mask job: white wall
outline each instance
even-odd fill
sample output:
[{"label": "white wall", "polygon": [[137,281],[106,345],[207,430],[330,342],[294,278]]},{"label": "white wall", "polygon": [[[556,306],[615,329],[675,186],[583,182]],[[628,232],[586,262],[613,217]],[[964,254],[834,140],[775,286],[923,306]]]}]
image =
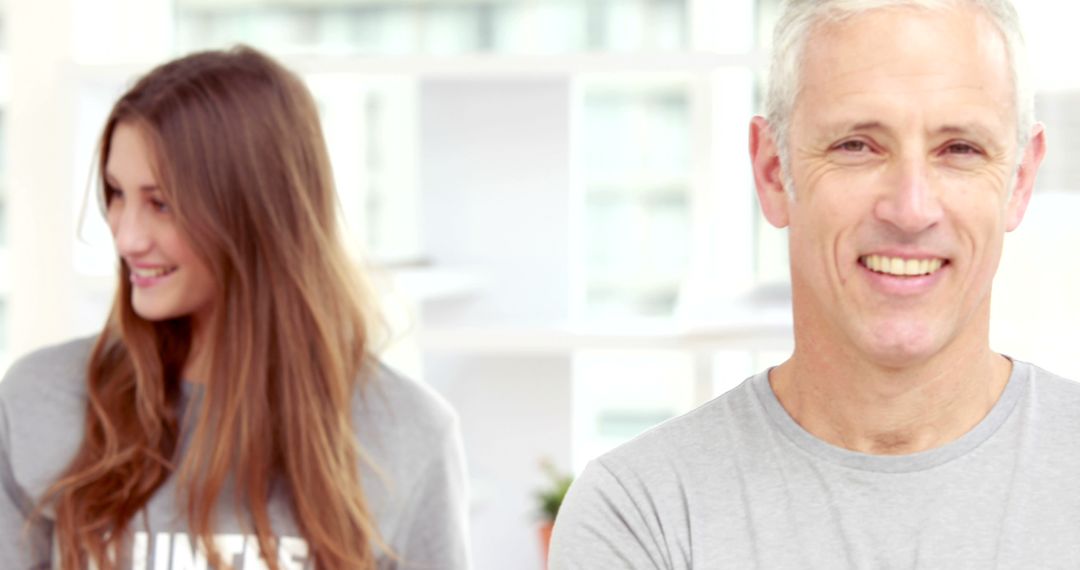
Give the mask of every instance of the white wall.
[{"label": "white wall", "polygon": [[[422,307],[421,318],[424,327],[452,328],[473,325],[545,323],[567,319],[569,303],[569,88],[565,78],[504,80],[474,79],[429,79],[420,83],[421,195],[424,245],[435,268],[472,271],[482,285],[475,295],[428,302]],[[476,570],[533,570],[541,566],[534,491],[545,483],[538,464],[545,456],[565,470],[570,467],[570,355],[470,354],[428,354],[423,359],[424,379],[446,396],[461,415],[467,457],[475,497],[472,527]]]},{"label": "white wall", "polygon": [[570,468],[571,425],[570,404],[570,360],[566,358],[515,354],[456,356],[429,353],[425,358],[426,379],[450,401],[460,415],[471,483],[472,501],[471,528],[475,570],[538,570],[542,567],[538,534],[538,502],[533,498],[534,491],[548,485],[540,469],[540,461],[546,457],[562,470]]},{"label": "white wall", "polygon": [[545,321],[567,318],[569,299],[569,93],[566,79],[462,79],[427,79],[420,84],[422,230],[425,250],[435,266],[474,271],[485,287],[473,302],[428,307],[424,315],[427,324],[514,323]]},{"label": "white wall", "polygon": [[994,286],[991,325],[991,344],[994,349],[1015,358],[1031,362],[1060,375],[1073,379],[1080,379],[1080,271],[1073,258],[1073,251],[1080,246],[1080,227],[1074,217],[1080,210],[1080,192],[1035,192],[1024,220],[1016,231],[1006,236],[1005,247]]},{"label": "white wall", "polygon": [[71,237],[74,233],[74,223],[68,189],[72,173],[71,97],[65,66],[70,62],[72,50],[71,2],[8,2],[5,22],[18,24],[7,26],[10,69],[6,141],[10,271],[6,266],[1,279],[8,281],[8,302],[10,353],[16,355],[65,337],[67,321],[74,308],[75,293],[72,287]]}]

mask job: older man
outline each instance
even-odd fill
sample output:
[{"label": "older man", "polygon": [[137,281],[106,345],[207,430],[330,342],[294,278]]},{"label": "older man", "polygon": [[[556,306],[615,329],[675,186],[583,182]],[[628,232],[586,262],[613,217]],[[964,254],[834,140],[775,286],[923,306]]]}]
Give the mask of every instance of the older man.
[{"label": "older man", "polygon": [[992,352],[988,340],[991,288],[1005,233],[1020,225],[1045,149],[1043,129],[1032,118],[1032,96],[1023,76],[1022,43],[1014,10],[1007,0],[795,0],[786,3],[777,30],[767,117],[751,121],[750,148],[758,195],[768,221],[789,230],[796,349],[790,359],[683,417],[668,422],[592,462],[573,487],[556,524],[551,569],[970,569],[1080,568],[1080,386],[1033,366]]}]

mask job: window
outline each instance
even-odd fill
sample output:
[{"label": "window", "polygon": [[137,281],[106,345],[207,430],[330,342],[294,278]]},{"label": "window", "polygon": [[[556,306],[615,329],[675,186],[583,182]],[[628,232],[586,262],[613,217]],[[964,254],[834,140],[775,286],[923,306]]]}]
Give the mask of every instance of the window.
[{"label": "window", "polygon": [[0,191],[0,250],[6,247],[8,239],[7,218],[7,212],[6,197],[2,191]]},{"label": "window", "polygon": [[510,2],[495,0],[465,0],[460,2],[363,0],[320,5],[296,0],[289,2],[206,2],[194,0],[177,1],[177,43],[181,51],[242,42],[257,45],[270,45],[278,53],[398,55],[446,55],[482,53],[557,54],[585,52],[668,51],[683,49],[687,44],[686,0],[529,0]]},{"label": "window", "polygon": [[11,241],[9,222],[10,211],[8,193],[8,179],[6,150],[7,138],[7,119],[8,115],[6,86],[7,82],[6,30],[7,18],[0,7],[0,75],[4,76],[0,81],[0,377],[7,368],[9,319],[7,309],[9,285],[4,277],[10,270],[8,258],[8,248]]},{"label": "window", "polygon": [[363,77],[358,74],[312,74],[305,77],[319,105],[323,127],[348,232],[353,246],[382,264],[411,263],[421,258],[418,214],[416,118],[417,114],[415,81],[407,77]]},{"label": "window", "polygon": [[582,469],[587,461],[661,422],[690,410],[696,403],[693,355],[683,351],[589,350],[575,353],[573,359],[573,409],[574,465],[577,470]]},{"label": "window", "polygon": [[581,139],[578,160],[584,182],[584,244],[578,244],[585,253],[584,314],[589,317],[672,316],[688,264],[691,247],[691,105],[689,82],[642,79],[621,84],[607,84],[602,80],[585,80]]},{"label": "window", "polygon": [[0,362],[2,362],[7,351],[8,344],[7,337],[7,329],[6,325],[7,321],[7,302],[5,298],[0,297]]}]

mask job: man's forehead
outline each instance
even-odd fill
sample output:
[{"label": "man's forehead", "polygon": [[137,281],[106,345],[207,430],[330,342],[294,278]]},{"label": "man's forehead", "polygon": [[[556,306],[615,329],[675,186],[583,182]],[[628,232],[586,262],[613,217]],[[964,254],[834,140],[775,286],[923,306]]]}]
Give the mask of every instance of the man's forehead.
[{"label": "man's forehead", "polygon": [[919,120],[896,120],[896,117],[880,113],[868,113],[864,115],[853,113],[836,115],[820,115],[808,118],[811,126],[822,136],[830,139],[854,133],[879,134],[896,137],[905,136],[913,131],[928,137],[957,137],[975,140],[988,144],[994,143],[1005,144],[1011,140],[1012,128],[1002,117],[983,114],[979,116],[963,116],[923,117]]},{"label": "man's forehead", "polygon": [[[827,65],[817,70],[817,77],[833,77],[880,67],[896,62],[915,61],[919,64],[911,69],[912,73],[956,73],[952,64],[980,65],[988,70],[1007,72],[1012,69],[1007,46],[1003,35],[985,13],[972,7],[934,10],[910,7],[886,7],[872,10],[840,19],[819,21],[811,28],[803,56],[804,65],[815,59],[824,60]],[[929,52],[933,52],[930,58],[916,58]],[[942,47],[954,48],[943,52]]]},{"label": "man's forehead", "polygon": [[1008,55],[1002,35],[985,19],[971,20],[971,10],[934,10],[890,8],[875,10],[840,21],[819,25],[810,35],[803,63],[801,87],[795,107],[812,107],[813,118],[853,122],[884,121],[891,111],[909,115],[930,116],[935,130],[976,124],[993,127],[995,121],[985,119],[987,113],[1000,119],[1014,109],[1015,95]]}]

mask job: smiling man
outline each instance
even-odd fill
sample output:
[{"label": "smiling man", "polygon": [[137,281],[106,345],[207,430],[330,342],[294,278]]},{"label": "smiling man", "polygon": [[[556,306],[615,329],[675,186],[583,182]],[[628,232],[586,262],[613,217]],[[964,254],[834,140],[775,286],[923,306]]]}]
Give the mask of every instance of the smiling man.
[{"label": "smiling man", "polygon": [[1043,128],[1034,122],[1032,96],[1023,72],[1022,41],[1014,9],[1007,0],[795,0],[786,2],[777,29],[767,113],[750,124],[750,149],[757,190],[767,220],[789,230],[795,345],[793,357],[686,415],[666,423],[592,462],[571,489],[557,521],[551,553],[551,569],[834,569],[838,568],[1013,569],[1080,568],[1080,385],[991,351],[988,338],[992,282],[1006,233],[1021,224],[1045,150]]}]

